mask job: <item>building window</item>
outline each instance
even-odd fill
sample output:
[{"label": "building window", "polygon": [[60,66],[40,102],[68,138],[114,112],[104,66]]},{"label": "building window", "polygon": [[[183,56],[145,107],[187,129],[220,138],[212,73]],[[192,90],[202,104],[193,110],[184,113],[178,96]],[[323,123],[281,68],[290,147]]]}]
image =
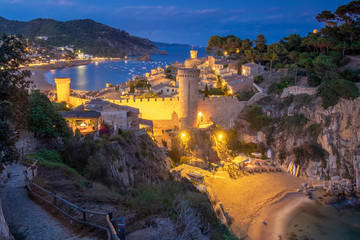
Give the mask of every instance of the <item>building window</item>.
[{"label": "building window", "polygon": [[172,92],[174,92],[174,89],[172,89]]},{"label": "building window", "polygon": [[169,89],[167,89],[167,92],[169,92]]}]

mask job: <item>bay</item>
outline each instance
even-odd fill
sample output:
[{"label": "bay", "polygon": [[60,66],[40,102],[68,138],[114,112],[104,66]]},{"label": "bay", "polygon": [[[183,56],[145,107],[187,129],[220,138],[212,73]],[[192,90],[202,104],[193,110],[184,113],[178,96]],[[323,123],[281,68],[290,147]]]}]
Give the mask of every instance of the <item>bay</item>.
[{"label": "bay", "polygon": [[139,61],[128,61],[106,62],[91,63],[91,64],[67,68],[50,70],[49,72],[45,73],[46,80],[51,84],[55,84],[55,78],[60,77],[67,77],[71,78],[70,88],[77,90],[98,90],[106,87],[106,83],[118,84],[131,80],[133,75],[144,75],[152,69],[159,67],[163,68],[167,65],[169,65],[175,62],[183,62],[190,57],[190,50],[198,50],[198,58],[205,57],[205,48],[199,47],[168,47],[159,49],[166,50],[169,55],[151,55],[152,61],[147,62]]}]

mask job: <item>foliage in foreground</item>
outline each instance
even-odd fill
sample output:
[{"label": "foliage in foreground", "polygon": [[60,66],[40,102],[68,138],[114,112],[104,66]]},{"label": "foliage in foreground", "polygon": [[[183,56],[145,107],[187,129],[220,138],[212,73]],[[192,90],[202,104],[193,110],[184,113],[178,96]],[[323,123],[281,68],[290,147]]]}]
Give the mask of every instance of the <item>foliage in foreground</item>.
[{"label": "foliage in foreground", "polygon": [[15,129],[26,128],[26,121],[27,93],[26,89],[29,87],[31,82],[27,79],[30,75],[30,71],[24,70],[19,72],[19,66],[27,61],[25,55],[27,51],[19,38],[12,36],[4,36],[6,35],[0,37],[0,162],[7,162],[16,159],[17,155],[14,145],[16,140],[15,134]]},{"label": "foliage in foreground", "polygon": [[68,126],[64,118],[57,112],[47,96],[39,92],[39,90],[34,90],[31,94],[29,98],[29,104],[30,102],[29,111],[29,129],[34,132],[36,136],[41,136],[54,138],[58,137],[62,137],[67,138],[72,136],[72,132]]}]

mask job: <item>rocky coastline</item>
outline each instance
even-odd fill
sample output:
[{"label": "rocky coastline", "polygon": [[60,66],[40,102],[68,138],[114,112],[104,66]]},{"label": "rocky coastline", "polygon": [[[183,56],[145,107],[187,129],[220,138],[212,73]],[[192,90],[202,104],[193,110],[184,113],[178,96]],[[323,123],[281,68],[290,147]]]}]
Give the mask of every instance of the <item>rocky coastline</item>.
[{"label": "rocky coastline", "polygon": [[334,177],[330,180],[315,184],[307,183],[302,183],[298,192],[302,192],[310,198],[323,205],[330,205],[346,199],[351,200],[355,198],[359,198],[360,195],[354,191],[354,185],[352,181],[348,179],[340,179],[340,177]]}]

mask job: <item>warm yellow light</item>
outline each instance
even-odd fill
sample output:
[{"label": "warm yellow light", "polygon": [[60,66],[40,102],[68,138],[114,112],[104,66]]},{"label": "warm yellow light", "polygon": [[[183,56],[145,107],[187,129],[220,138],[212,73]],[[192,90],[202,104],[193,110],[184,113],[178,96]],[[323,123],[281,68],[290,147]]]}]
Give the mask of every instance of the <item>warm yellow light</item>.
[{"label": "warm yellow light", "polygon": [[224,86],[227,84],[224,82],[221,84]]},{"label": "warm yellow light", "polygon": [[198,116],[201,117],[202,115],[201,111],[200,113],[199,111]]},{"label": "warm yellow light", "polygon": [[211,68],[214,70],[215,70],[215,67]]},{"label": "warm yellow light", "polygon": [[224,55],[227,55],[229,53],[226,51],[225,50]]},{"label": "warm yellow light", "polygon": [[224,135],[220,134],[218,136],[219,140],[222,140],[223,136]]},{"label": "warm yellow light", "polygon": [[238,47],[236,50],[236,53],[239,53],[240,51],[240,49]]},{"label": "warm yellow light", "polygon": [[186,136],[185,132],[184,134],[183,132],[181,135],[182,138],[185,138]]},{"label": "warm yellow light", "polygon": [[318,32],[318,29],[314,29],[313,32],[315,34],[319,33]]},{"label": "warm yellow light", "polygon": [[67,103],[66,107],[69,108],[69,105]]}]

